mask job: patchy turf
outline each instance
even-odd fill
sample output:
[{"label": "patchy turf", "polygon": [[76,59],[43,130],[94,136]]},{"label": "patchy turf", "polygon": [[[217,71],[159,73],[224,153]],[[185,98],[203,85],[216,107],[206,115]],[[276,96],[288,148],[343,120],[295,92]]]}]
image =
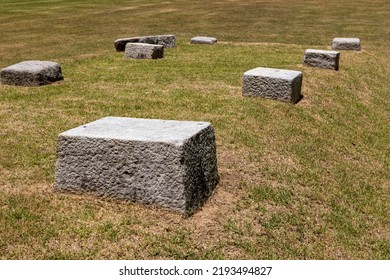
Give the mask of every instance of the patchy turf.
[{"label": "patchy turf", "polygon": [[[0,258],[5,259],[390,259],[390,168],[390,112],[389,83],[390,3],[384,0],[364,1],[267,0],[205,1],[103,1],[30,1],[0,0],[0,68],[25,60],[36,59],[58,61],[62,66],[65,80],[49,86],[30,88],[0,85],[0,237]],[[215,128],[221,181],[210,200],[192,217],[184,218],[167,210],[143,205],[56,193],[53,188],[57,136],[60,132],[108,115],[113,116],[209,121]],[[256,67],[269,67],[299,70],[304,73],[302,93],[305,97],[296,105],[258,98],[243,98],[241,91],[243,72]],[[178,48],[165,50],[165,58],[160,60],[126,60],[113,47],[116,38],[158,34],[176,34],[178,41]],[[362,41],[362,52],[341,51],[340,72],[302,66],[305,48],[330,49],[333,37],[359,37]],[[218,43],[212,46],[190,45],[189,39],[198,35],[218,37]]]}]

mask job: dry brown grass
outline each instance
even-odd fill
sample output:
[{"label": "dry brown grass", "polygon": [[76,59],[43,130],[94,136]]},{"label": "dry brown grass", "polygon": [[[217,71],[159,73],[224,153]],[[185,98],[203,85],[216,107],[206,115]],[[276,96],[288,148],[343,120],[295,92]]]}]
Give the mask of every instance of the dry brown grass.
[{"label": "dry brown grass", "polygon": [[[159,1],[133,4],[125,1],[59,1],[46,7],[28,2],[18,3],[8,0],[0,13],[0,67],[26,59],[54,60],[62,64],[65,80],[47,87],[25,88],[0,85],[0,224],[0,258],[5,259],[388,259],[390,255],[389,222],[390,205],[389,166],[389,96],[387,86],[390,75],[388,49],[389,3],[380,0],[347,2],[303,0],[295,1],[167,1],[162,9]],[[216,132],[219,171],[221,180],[212,196],[198,212],[188,219],[159,207],[53,192],[56,136],[63,131],[108,115],[151,118],[211,121]],[[304,74],[302,93],[305,97],[296,105],[255,98],[242,98],[242,72],[259,66],[301,70]],[[166,51],[164,59],[157,61],[127,61],[113,49],[113,42],[117,37],[157,34],[176,34],[179,47]],[[342,52],[339,72],[302,66],[303,51],[307,48],[329,48],[332,37],[351,35],[362,38],[363,50],[359,52]],[[216,36],[219,42],[212,46],[189,45],[189,39],[196,35]]]}]

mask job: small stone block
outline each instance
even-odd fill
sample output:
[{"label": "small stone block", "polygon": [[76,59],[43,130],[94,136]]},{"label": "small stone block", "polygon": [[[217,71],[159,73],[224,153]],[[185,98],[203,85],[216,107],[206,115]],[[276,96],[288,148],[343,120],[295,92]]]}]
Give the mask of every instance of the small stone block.
[{"label": "small stone block", "polygon": [[243,82],[243,96],[253,96],[274,99],[293,103],[297,103],[301,97],[301,89],[303,74],[299,71],[259,67],[248,71],[244,73]]},{"label": "small stone block", "polygon": [[2,84],[21,86],[40,86],[49,84],[63,79],[61,68],[60,64],[55,62],[47,61],[36,61],[33,60],[29,61],[24,61],[7,67],[1,70],[0,75],[0,80]]},{"label": "small stone block", "polygon": [[359,51],[361,50],[361,46],[360,39],[358,38],[334,38],[332,44],[332,49],[335,50],[352,50]]},{"label": "small stone block", "polygon": [[145,36],[137,37],[125,38],[117,39],[114,43],[114,45],[117,51],[125,51],[126,44],[129,43],[144,43],[148,44],[163,45],[165,49],[166,48],[171,48],[176,47],[176,39],[175,35],[158,35],[154,36]]},{"label": "small stone block", "polygon": [[340,52],[323,50],[307,49],[304,54],[304,64],[308,65],[309,66],[330,69],[338,70],[339,68],[339,62]]},{"label": "small stone block", "polygon": [[219,181],[217,166],[216,152],[214,131],[210,123],[202,122],[144,119],[114,117],[106,117],[64,132],[58,136],[57,147],[57,157],[55,177],[55,190],[77,193],[89,193],[99,196],[107,197],[163,206],[186,215],[194,213],[209,197]]},{"label": "small stone block", "polygon": [[161,45],[156,45],[141,43],[127,43],[126,46],[124,56],[125,58],[144,59],[156,59],[163,58],[164,52],[164,47]]},{"label": "small stone block", "polygon": [[207,44],[211,45],[216,43],[217,41],[217,39],[213,37],[209,37],[197,36],[198,37],[193,37],[190,42],[192,44]]}]

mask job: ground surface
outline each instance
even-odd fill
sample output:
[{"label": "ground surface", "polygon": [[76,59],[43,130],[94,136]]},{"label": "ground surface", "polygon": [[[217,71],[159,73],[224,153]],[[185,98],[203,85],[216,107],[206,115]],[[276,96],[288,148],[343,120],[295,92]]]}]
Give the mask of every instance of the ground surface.
[{"label": "ground surface", "polygon": [[[25,60],[51,60],[62,64],[64,80],[50,86],[30,88],[0,85],[0,259],[325,259],[390,259],[390,254],[390,143],[389,47],[390,39],[390,4],[388,0],[356,1],[275,0],[199,1],[176,0],[165,2],[155,0],[35,1],[0,0],[0,68]],[[215,128],[221,181],[211,198],[202,209],[189,219],[166,210],[132,203],[123,203],[53,192],[53,183],[56,154],[56,140],[59,133],[106,116],[115,116],[206,121],[211,122]],[[243,98],[241,90],[243,72],[256,67],[267,67],[297,70],[304,72],[302,93],[304,98],[296,105],[258,98]],[[126,60],[113,47],[116,38],[174,33],[179,41],[176,49],[166,49],[163,60]],[[359,37],[362,41],[362,52],[341,52],[340,72],[302,66],[304,50],[308,48],[330,49],[333,37]],[[214,46],[189,45],[193,36],[214,36],[219,42]]]}]

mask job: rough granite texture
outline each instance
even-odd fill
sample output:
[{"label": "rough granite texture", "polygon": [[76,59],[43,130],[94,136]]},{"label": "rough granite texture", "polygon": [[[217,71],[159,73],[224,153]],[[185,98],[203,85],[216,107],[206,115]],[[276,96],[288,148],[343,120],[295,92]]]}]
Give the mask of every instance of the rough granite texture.
[{"label": "rough granite texture", "polygon": [[147,44],[143,43],[127,43],[126,46],[124,56],[125,58],[146,59],[156,59],[163,58],[164,52],[164,46],[160,45]]},{"label": "rough granite texture", "polygon": [[358,38],[334,38],[332,44],[332,49],[335,50],[354,50],[359,51],[361,50],[361,46],[360,39]]},{"label": "rough granite texture", "polygon": [[216,43],[217,41],[217,39],[213,37],[209,37],[197,36],[198,37],[193,37],[190,42],[192,44],[207,44],[211,45]]},{"label": "rough granite texture", "polygon": [[114,45],[117,51],[125,51],[126,44],[129,43],[141,43],[152,44],[163,45],[165,49],[166,48],[171,48],[176,47],[176,39],[175,35],[158,35],[154,36],[147,36],[137,37],[125,38],[117,39],[114,43]]},{"label": "rough granite texture", "polygon": [[111,117],[107,117],[64,132],[59,135],[57,145],[57,158],[55,178],[55,186],[56,190],[80,193],[84,192],[121,199],[163,206],[179,212],[186,215],[190,215],[206,201],[219,181],[217,165],[214,130],[209,122],[173,121]]},{"label": "rough granite texture", "polygon": [[304,54],[304,64],[308,65],[309,66],[330,69],[338,70],[339,68],[339,62],[340,52],[323,50],[307,49]]},{"label": "rough granite texture", "polygon": [[254,96],[275,99],[288,102],[297,103],[301,97],[302,72],[298,71],[259,67],[248,71],[244,73],[243,82],[243,96]]},{"label": "rough granite texture", "polygon": [[30,61],[25,61],[12,65],[1,70],[0,75],[0,80],[2,84],[14,85],[19,86],[39,86],[49,84],[63,79],[61,68],[60,64],[55,62],[47,61],[36,61],[32,60]]}]

